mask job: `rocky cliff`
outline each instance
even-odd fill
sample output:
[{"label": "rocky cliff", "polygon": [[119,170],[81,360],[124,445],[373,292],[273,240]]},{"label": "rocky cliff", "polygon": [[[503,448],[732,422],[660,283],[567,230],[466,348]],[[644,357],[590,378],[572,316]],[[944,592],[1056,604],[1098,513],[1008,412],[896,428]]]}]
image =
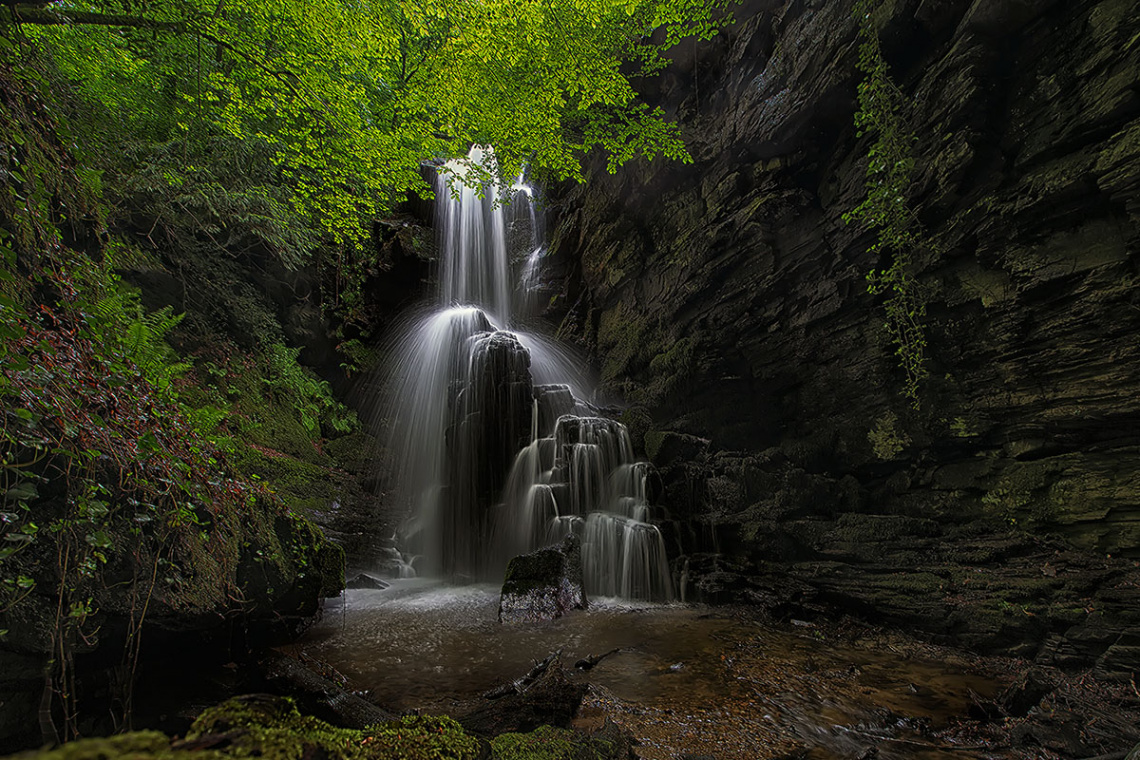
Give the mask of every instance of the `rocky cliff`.
[{"label": "rocky cliff", "polygon": [[907,622],[967,644],[1122,673],[1137,669],[1140,627],[1140,355],[1140,15],[1133,0],[882,0],[873,18],[892,77],[904,94],[904,122],[917,135],[915,175],[907,197],[930,242],[915,260],[927,307],[927,377],[917,412],[902,395],[903,374],[885,329],[882,303],[867,291],[872,233],[841,218],[863,199],[870,138],[854,128],[859,26],[851,0],[756,0],[712,43],[688,46],[649,95],[682,122],[694,161],[691,165],[652,163],[610,176],[599,166],[584,185],[554,191],[549,317],[597,358],[606,384],[634,405],[625,413],[662,472],[662,501],[674,516],[678,570],[707,593],[719,590],[804,606],[836,603],[880,619]]}]

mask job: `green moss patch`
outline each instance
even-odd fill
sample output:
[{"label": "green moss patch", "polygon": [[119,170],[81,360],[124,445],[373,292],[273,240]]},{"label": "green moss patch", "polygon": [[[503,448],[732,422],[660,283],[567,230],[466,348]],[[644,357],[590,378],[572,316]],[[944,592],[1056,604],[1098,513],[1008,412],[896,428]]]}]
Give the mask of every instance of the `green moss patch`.
[{"label": "green moss patch", "polygon": [[206,710],[194,723],[184,739],[173,741],[159,732],[137,732],[109,738],[87,739],[71,743],[48,752],[18,756],[29,760],[33,756],[43,760],[130,760],[137,758],[185,759],[189,756],[203,760],[227,758],[271,758],[275,760],[301,760],[305,758],[323,758],[327,760],[475,760],[486,755],[484,742],[466,733],[458,723],[447,717],[407,717],[362,730],[340,729],[316,718],[300,714],[291,700],[263,695],[252,695],[233,699]]},{"label": "green moss patch", "polygon": [[543,726],[528,734],[508,733],[496,737],[491,743],[493,760],[604,760],[615,756],[615,748],[612,742],[583,735],[570,730],[547,726]]},{"label": "green moss patch", "polygon": [[543,726],[528,734],[508,733],[495,738],[490,744],[469,734],[450,717],[410,716],[361,730],[340,729],[316,718],[300,714],[291,700],[263,695],[252,695],[229,700],[202,713],[182,740],[172,740],[159,732],[136,732],[114,737],[80,740],[44,753],[27,753],[19,758],[45,760],[128,760],[150,758],[165,760],[184,760],[189,756],[203,760],[221,760],[225,758],[272,758],[276,760],[304,760],[309,757],[330,760],[475,760],[489,757],[493,760],[605,760],[623,755],[623,740],[619,732],[589,736],[570,730]]}]

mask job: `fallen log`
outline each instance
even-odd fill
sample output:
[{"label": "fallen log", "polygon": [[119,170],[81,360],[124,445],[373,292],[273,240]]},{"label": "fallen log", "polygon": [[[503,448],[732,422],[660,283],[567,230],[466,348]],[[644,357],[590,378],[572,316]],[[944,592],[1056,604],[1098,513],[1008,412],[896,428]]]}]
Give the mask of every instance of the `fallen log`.
[{"label": "fallen log", "polygon": [[548,669],[553,662],[560,659],[563,650],[559,649],[534,665],[532,669],[522,677],[506,684],[501,685],[484,693],[484,698],[494,700],[513,694],[522,693],[541,677]]},{"label": "fallen log", "polygon": [[395,719],[396,715],[383,709],[348,691],[340,685],[314,672],[297,660],[272,650],[261,662],[262,673],[267,689],[279,695],[293,697],[300,711],[317,717],[331,724],[345,728],[358,729]]},{"label": "fallen log", "polygon": [[526,733],[544,725],[568,729],[588,689],[588,684],[570,680],[561,663],[559,650],[538,663],[524,676],[485,693],[483,702],[464,714],[455,716],[457,721],[470,733],[484,737],[493,737],[508,732]]},{"label": "fallen log", "polygon": [[574,666],[576,669],[585,671],[591,669],[597,665],[605,658],[620,652],[622,648],[618,647],[599,655],[590,655],[575,662]]}]

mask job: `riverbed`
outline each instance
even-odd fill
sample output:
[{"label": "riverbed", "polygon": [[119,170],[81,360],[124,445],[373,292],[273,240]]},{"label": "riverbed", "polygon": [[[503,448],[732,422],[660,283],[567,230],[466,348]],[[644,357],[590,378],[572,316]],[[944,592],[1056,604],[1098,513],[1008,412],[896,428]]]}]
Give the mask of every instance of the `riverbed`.
[{"label": "riverbed", "polygon": [[879,632],[794,620],[769,624],[745,610],[694,605],[653,605],[594,598],[589,610],[544,623],[502,624],[497,621],[498,589],[488,586],[453,587],[411,578],[383,590],[352,590],[328,606],[324,619],[297,644],[303,652],[333,666],[377,703],[400,712],[449,713],[494,687],[525,674],[535,662],[558,650],[568,669],[580,659],[618,650],[576,677],[592,684],[577,721],[586,730],[609,718],[628,728],[640,742],[636,752],[647,760],[675,760],[685,753],[725,760],[756,760],[760,758],[947,758],[1012,756],[962,743],[951,730],[977,698],[991,697],[1001,688],[1000,678],[965,654],[896,640]]}]

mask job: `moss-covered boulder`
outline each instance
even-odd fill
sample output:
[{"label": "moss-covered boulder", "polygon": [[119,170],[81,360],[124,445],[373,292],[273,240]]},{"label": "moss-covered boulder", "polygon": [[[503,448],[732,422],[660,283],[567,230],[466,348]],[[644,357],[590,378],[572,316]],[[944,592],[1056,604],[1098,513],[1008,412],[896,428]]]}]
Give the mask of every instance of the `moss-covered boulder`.
[{"label": "moss-covered boulder", "polygon": [[491,741],[492,760],[622,760],[632,756],[630,737],[609,721],[593,735],[585,735],[574,731],[547,726],[543,726],[529,733],[509,733],[500,735]]},{"label": "moss-covered boulder", "polygon": [[183,739],[172,739],[157,731],[140,731],[107,738],[82,739],[45,752],[30,752],[15,756],[13,760],[221,760],[228,758],[271,758],[275,760],[521,760],[624,760],[630,756],[630,737],[610,722],[590,736],[566,729],[543,726],[528,734],[510,733],[498,737],[491,743],[470,734],[450,717],[412,716],[381,723],[362,730],[338,728],[316,718],[301,714],[290,699],[256,694],[234,698],[202,712]]}]

